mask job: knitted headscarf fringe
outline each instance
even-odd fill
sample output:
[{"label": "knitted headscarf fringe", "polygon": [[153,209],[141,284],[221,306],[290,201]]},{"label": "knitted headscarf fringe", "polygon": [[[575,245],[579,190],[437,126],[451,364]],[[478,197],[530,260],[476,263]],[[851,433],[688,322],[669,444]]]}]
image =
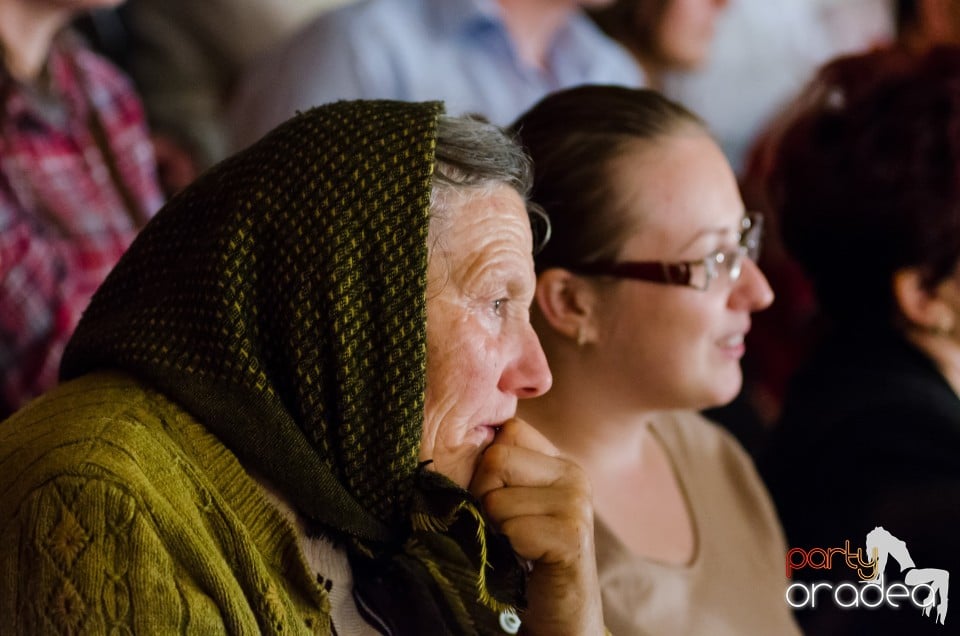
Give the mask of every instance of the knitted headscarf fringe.
[{"label": "knitted headscarf fringe", "polygon": [[415,512],[410,516],[414,529],[440,534],[447,532],[454,521],[459,517],[461,512],[466,511],[476,524],[476,531],[475,538],[479,552],[479,563],[477,585],[477,600],[493,611],[499,612],[517,609],[513,604],[498,601],[489,590],[487,583],[487,572],[494,567],[488,559],[488,551],[486,529],[486,520],[480,511],[472,502],[464,500],[444,519],[425,512]]}]

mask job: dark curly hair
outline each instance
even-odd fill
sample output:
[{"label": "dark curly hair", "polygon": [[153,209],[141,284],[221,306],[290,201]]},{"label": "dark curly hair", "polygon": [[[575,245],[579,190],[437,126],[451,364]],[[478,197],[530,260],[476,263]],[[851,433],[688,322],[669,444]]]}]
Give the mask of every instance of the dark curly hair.
[{"label": "dark curly hair", "polygon": [[824,67],[806,92],[778,144],[768,190],[780,220],[784,243],[812,280],[824,313],[836,321],[896,321],[899,315],[892,291],[892,275],[904,268],[919,268],[925,285],[931,289],[954,272],[960,257],[960,47],[938,47],[921,54],[893,48],[839,59]]}]

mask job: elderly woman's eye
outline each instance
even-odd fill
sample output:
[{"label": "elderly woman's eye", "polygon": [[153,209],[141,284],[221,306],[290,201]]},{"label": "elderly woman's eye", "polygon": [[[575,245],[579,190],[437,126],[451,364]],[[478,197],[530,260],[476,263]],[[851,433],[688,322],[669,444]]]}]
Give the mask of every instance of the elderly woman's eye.
[{"label": "elderly woman's eye", "polygon": [[493,301],[493,307],[494,311],[497,315],[501,315],[506,306],[509,299],[505,298],[500,298]]}]

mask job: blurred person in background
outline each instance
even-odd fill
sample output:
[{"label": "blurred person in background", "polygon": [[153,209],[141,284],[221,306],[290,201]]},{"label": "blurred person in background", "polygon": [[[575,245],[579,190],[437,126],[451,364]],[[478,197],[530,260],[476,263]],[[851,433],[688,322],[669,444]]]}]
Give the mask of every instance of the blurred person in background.
[{"label": "blurred person in background", "polygon": [[669,71],[686,71],[700,67],[706,60],[709,54],[717,20],[730,0],[616,0],[611,5],[590,11],[590,15],[605,32],[629,50],[643,70],[649,87],[663,89],[664,74]]},{"label": "blurred person in background", "polygon": [[140,101],[131,83],[110,63],[90,50],[69,27],[72,20],[89,9],[115,6],[119,0],[0,0],[0,173],[0,418],[55,384],[62,351],[91,296],[137,233],[162,203],[153,154]]},{"label": "blurred person in background", "polygon": [[[751,352],[745,362],[748,392],[743,401],[751,406],[766,426],[760,439],[764,441],[772,426],[778,419],[789,379],[809,353],[822,326],[821,316],[810,283],[797,262],[783,247],[778,214],[769,214],[767,246],[759,263],[779,295],[777,304],[758,318],[751,338]],[[877,48],[898,47],[909,51],[922,52],[939,43],[960,42],[960,6],[952,0],[897,0],[895,7],[896,37],[889,41],[877,43]],[[774,164],[779,137],[807,103],[809,92],[803,88],[769,123],[753,144],[740,178],[742,194],[750,207],[773,211],[767,187]],[[850,25],[834,24],[835,30],[842,32],[852,30]],[[841,14],[852,20],[855,13]]]},{"label": "blurred person in background", "polygon": [[129,0],[118,12],[120,25],[125,30],[122,57],[143,98],[167,190],[176,191],[188,184],[196,174],[228,155],[224,114],[226,101],[245,65],[263,51],[293,33],[318,14],[353,0],[206,0],[202,2],[177,0]]},{"label": "blurred person in background", "polygon": [[741,175],[754,142],[781,110],[809,81],[820,66],[837,55],[857,52],[888,43],[896,36],[890,0],[735,0],[717,17],[716,30],[708,58],[699,68],[665,74],[662,92],[697,112],[707,122],[737,175]]},{"label": "blurred person in background", "polygon": [[558,89],[586,83],[604,83],[638,86],[643,82],[640,71],[627,52],[592,23],[581,8],[606,4],[609,0],[365,0],[322,15],[292,37],[253,62],[232,100],[229,124],[235,148],[242,148],[297,110],[338,99],[379,98],[411,100],[442,99],[451,113],[478,113],[497,124],[506,125],[545,94]]},{"label": "blurred person in background", "polygon": [[[917,50],[895,47],[839,59],[825,66],[798,101],[774,149],[767,186],[773,210],[779,217],[784,246],[813,286],[821,323],[813,352],[789,383],[781,418],[760,466],[779,510],[791,547],[840,546],[846,540],[857,542],[878,525],[907,543],[916,564],[960,572],[955,544],[960,518],[960,468],[960,249],[960,47],[936,47]],[[940,626],[914,608],[848,612],[828,603],[800,614],[810,634],[937,634]],[[797,574],[802,581],[838,577],[838,571],[808,570]]]},{"label": "blurred person in background", "polygon": [[940,44],[960,44],[960,4],[953,0],[896,0],[895,11],[899,42],[910,49],[921,50]]}]

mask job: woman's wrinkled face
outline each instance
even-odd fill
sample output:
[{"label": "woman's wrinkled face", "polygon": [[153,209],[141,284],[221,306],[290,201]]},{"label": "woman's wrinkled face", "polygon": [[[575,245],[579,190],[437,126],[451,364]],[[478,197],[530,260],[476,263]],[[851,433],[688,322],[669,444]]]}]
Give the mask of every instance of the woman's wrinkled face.
[{"label": "woman's wrinkled face", "polygon": [[529,311],[535,288],[531,228],[523,201],[514,189],[504,186],[451,205],[446,219],[431,222],[427,296],[427,368],[425,414],[420,460],[433,460],[432,467],[464,488],[469,484],[480,456],[493,439],[496,429],[515,414],[518,399],[539,396],[551,385],[551,377],[541,346],[530,324]]},{"label": "woman's wrinkled face", "polygon": [[[626,403],[628,409],[706,408],[732,401],[742,386],[741,359],[744,353],[744,338],[751,326],[751,313],[770,305],[774,296],[763,274],[751,260],[744,258],[740,279],[732,282],[723,268],[705,291],[683,286],[631,280],[597,281],[599,304],[597,310],[599,355],[604,367],[597,379],[608,387],[610,399]],[[636,216],[635,232],[626,239],[616,260],[681,262],[699,260],[719,250],[734,250],[738,244],[738,233],[745,211],[732,170],[716,143],[703,133],[693,131],[671,135],[655,143],[634,144],[616,163],[611,185],[628,213]]]},{"label": "woman's wrinkled face", "polygon": [[674,68],[688,69],[697,67],[706,60],[713,38],[717,19],[729,0],[668,0],[655,34],[657,52],[665,65]]}]

